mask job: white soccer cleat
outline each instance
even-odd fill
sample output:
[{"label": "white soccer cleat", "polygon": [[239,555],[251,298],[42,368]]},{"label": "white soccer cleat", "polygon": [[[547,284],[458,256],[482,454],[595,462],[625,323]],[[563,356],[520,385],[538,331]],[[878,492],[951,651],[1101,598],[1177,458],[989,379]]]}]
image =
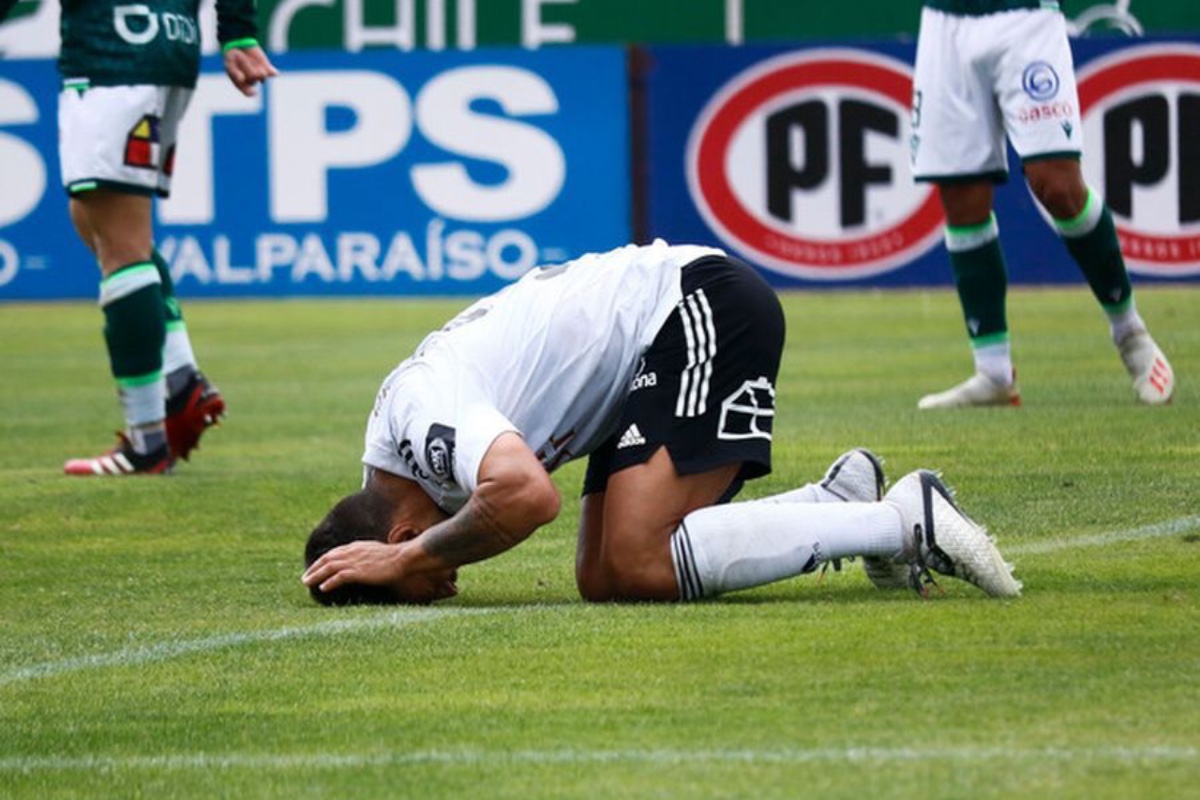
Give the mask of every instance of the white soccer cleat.
[{"label": "white soccer cleat", "polygon": [[882,499],[885,486],[885,479],[881,460],[870,451],[864,448],[856,448],[840,455],[828,469],[820,483],[821,487],[847,502],[875,502]]},{"label": "white soccer cleat", "polygon": [[965,381],[942,392],[926,395],[919,400],[917,408],[923,410],[961,408],[987,406],[1019,406],[1021,402],[1019,391],[1015,382],[1008,385],[998,383],[981,373],[976,373]]},{"label": "white soccer cleat", "polygon": [[[847,502],[877,502],[883,498],[886,482],[881,460],[866,448],[857,448],[840,455],[828,469],[820,485],[828,491]],[[909,586],[910,569],[908,563],[898,563],[886,557],[862,556],[863,566],[867,576],[876,587],[882,589],[903,589]]]},{"label": "white soccer cleat", "polygon": [[906,562],[909,585],[923,595],[934,582],[929,570],[970,582],[993,597],[1017,597],[1023,585],[1012,576],[1012,566],[1006,563],[984,528],[973,521],[958,507],[949,491],[934,472],[919,470],[902,477],[884,497],[899,509],[906,532],[913,537],[900,560]]},{"label": "white soccer cleat", "polygon": [[1125,368],[1133,380],[1133,386],[1139,401],[1146,404],[1155,405],[1168,403],[1172,399],[1174,388],[1174,376],[1172,367],[1149,333],[1143,330],[1127,335],[1117,346]]}]

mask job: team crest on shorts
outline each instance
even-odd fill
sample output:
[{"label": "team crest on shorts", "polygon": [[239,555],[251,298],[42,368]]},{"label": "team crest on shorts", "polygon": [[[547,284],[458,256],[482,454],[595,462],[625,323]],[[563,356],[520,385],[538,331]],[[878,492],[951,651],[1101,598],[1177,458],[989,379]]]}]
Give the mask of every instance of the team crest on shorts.
[{"label": "team crest on shorts", "polygon": [[1042,102],[1049,100],[1057,95],[1060,85],[1060,79],[1052,65],[1044,61],[1034,61],[1025,68],[1022,75],[1022,87],[1026,94],[1035,101]]},{"label": "team crest on shorts", "polygon": [[157,116],[146,114],[133,127],[128,134],[126,142],[124,160],[125,165],[136,168],[157,169],[160,162],[161,141],[160,136],[161,119]]},{"label": "team crest on shorts", "polygon": [[746,381],[735,391],[723,400],[718,428],[718,438],[726,440],[738,440],[760,438],[771,440],[775,407],[775,388],[770,380],[766,376]]}]

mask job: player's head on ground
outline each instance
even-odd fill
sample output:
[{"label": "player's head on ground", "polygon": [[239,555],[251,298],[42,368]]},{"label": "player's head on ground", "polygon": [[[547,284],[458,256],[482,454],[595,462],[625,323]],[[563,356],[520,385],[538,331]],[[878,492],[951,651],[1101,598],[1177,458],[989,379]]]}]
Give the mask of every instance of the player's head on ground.
[{"label": "player's head on ground", "polygon": [[[323,572],[327,562],[364,557],[362,552],[330,552],[356,542],[369,543],[374,549],[381,545],[408,547],[427,529],[449,517],[416,482],[372,468],[368,473],[363,489],[340,499],[311,532],[305,547],[306,575]],[[399,580],[390,580],[385,573],[376,573],[369,583],[335,581],[336,585],[323,591],[320,587],[324,580],[315,577],[309,591],[314,599],[326,605],[381,604],[428,604],[457,594],[457,571],[452,568],[419,572]],[[367,561],[379,558],[377,551],[366,556]]]},{"label": "player's head on ground", "polygon": [[[305,549],[305,567],[309,567],[323,555],[336,547],[360,540],[388,542],[392,526],[393,508],[386,498],[376,492],[364,489],[341,499],[316,526],[309,535]],[[309,586],[310,593],[314,599],[325,605],[381,604],[399,602],[390,588],[351,583],[325,593],[317,586]]]}]

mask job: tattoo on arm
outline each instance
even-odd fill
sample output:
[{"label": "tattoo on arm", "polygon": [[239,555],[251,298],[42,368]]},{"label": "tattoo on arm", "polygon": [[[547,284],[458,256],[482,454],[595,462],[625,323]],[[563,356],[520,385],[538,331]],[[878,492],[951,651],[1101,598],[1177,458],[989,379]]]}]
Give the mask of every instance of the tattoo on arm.
[{"label": "tattoo on arm", "polygon": [[481,561],[499,554],[518,543],[523,537],[513,535],[504,531],[473,497],[460,511],[450,518],[426,530],[420,538],[426,552],[455,567]]}]

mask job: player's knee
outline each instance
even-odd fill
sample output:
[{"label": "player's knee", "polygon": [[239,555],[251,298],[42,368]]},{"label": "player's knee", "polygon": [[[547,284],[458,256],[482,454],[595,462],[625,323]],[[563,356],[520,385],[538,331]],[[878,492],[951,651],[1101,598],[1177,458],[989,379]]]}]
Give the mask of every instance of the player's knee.
[{"label": "player's knee", "polygon": [[590,602],[635,601],[666,601],[678,599],[678,591],[672,566],[668,558],[659,558],[653,554],[640,552],[611,553],[590,563],[580,563],[576,569],[577,587],[582,598]]},{"label": "player's knee", "polygon": [[1067,169],[1028,170],[1027,177],[1031,191],[1051,216],[1060,220],[1074,218],[1082,212],[1087,200],[1087,187],[1075,171]]},{"label": "player's knee", "polygon": [[588,602],[598,603],[612,601],[614,597],[611,585],[606,576],[592,564],[579,564],[576,570],[576,581],[577,589],[582,599]]}]

